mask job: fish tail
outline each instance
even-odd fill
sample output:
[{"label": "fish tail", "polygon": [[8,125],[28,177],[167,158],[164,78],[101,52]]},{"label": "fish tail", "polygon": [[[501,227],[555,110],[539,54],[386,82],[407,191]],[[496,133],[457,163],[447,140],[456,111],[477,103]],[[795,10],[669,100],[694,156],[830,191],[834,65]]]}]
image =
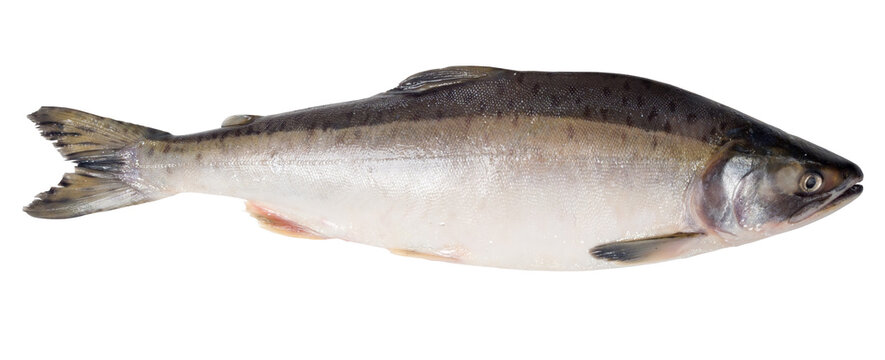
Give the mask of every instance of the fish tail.
[{"label": "fish tail", "polygon": [[43,107],[28,116],[37,126],[42,136],[51,141],[65,158],[77,163],[73,173],[67,173],[57,186],[37,195],[35,200],[22,210],[34,217],[55,219],[70,218],[142,203],[165,197],[166,194],[153,193],[136,183],[133,176],[127,176],[127,169],[133,168],[134,149],[144,141],[169,137],[169,133],[141,126],[118,121],[71,109],[56,107]]}]

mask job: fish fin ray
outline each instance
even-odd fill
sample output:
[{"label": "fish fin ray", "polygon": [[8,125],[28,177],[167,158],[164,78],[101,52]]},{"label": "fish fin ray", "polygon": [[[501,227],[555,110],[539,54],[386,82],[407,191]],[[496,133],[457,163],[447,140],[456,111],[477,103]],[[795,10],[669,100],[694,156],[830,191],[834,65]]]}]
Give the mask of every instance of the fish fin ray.
[{"label": "fish fin ray", "polygon": [[498,68],[474,66],[455,66],[439,69],[429,70],[412,75],[405,79],[395,88],[387,92],[390,93],[406,93],[419,94],[431,90],[475,80],[482,78],[503,70]]},{"label": "fish fin ray", "polygon": [[282,215],[275,211],[251,201],[246,201],[246,209],[248,213],[258,220],[263,228],[276,233],[288,236],[300,238],[320,240],[329,238],[320,234],[315,231],[286,218]]},{"label": "fish fin ray", "polygon": [[126,123],[76,110],[57,107],[43,107],[27,117],[36,124],[42,136],[51,141],[65,159],[76,162],[75,172],[65,174],[59,185],[37,195],[35,200],[23,209],[29,215],[40,218],[69,218],[146,202],[165,197],[170,194],[150,192],[140,187],[133,187],[133,181],[124,179],[125,168],[130,166],[131,148],[148,139],[161,139],[172,135],[165,132],[133,124]]},{"label": "fish fin ray", "polygon": [[590,254],[598,259],[629,264],[639,264],[674,259],[686,254],[688,248],[702,237],[703,233],[689,232],[681,232],[672,234],[647,238],[618,241],[595,246],[590,250]]}]

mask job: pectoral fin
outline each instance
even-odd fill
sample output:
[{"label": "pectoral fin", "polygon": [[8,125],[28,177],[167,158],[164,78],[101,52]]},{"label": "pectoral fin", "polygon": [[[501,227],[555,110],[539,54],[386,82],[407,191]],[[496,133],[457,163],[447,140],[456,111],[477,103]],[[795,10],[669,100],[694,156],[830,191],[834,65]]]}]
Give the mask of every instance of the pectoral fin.
[{"label": "pectoral fin", "polygon": [[636,264],[650,262],[662,261],[677,258],[684,254],[691,246],[702,237],[703,233],[686,233],[682,232],[663,236],[630,240],[624,240],[603,244],[596,246],[590,250],[590,254],[595,258],[605,260],[630,264]]}]

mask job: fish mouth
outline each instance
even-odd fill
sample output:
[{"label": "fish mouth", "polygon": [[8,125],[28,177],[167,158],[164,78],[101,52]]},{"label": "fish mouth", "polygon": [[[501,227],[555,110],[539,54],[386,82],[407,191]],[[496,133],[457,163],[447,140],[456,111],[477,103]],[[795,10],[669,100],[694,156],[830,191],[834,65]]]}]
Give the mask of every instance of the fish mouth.
[{"label": "fish mouth", "polygon": [[856,184],[851,186],[835,199],[825,206],[824,210],[834,206],[842,206],[853,200],[859,196],[863,191],[863,186],[860,184]]},{"label": "fish mouth", "polygon": [[800,222],[806,222],[810,223],[828,215],[837,210],[843,207],[858,197],[863,191],[863,185],[855,183],[849,186],[837,196],[822,206],[818,206],[819,202],[815,202],[804,207],[792,215],[789,221],[792,225]]}]

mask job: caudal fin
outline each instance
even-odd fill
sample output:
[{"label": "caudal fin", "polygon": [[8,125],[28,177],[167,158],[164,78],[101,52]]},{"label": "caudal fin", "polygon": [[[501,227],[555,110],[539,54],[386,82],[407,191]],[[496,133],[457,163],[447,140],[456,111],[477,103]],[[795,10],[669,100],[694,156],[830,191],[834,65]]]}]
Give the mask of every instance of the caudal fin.
[{"label": "caudal fin", "polygon": [[37,125],[43,137],[51,141],[65,158],[76,163],[75,172],[66,174],[58,185],[36,196],[35,200],[23,210],[32,216],[40,218],[69,218],[146,202],[164,197],[160,194],[151,194],[135,188],[124,180],[124,171],[132,158],[134,146],[147,139],[160,139],[171,135],[165,132],[98,116],[77,110],[55,107],[43,107],[27,117]]}]

